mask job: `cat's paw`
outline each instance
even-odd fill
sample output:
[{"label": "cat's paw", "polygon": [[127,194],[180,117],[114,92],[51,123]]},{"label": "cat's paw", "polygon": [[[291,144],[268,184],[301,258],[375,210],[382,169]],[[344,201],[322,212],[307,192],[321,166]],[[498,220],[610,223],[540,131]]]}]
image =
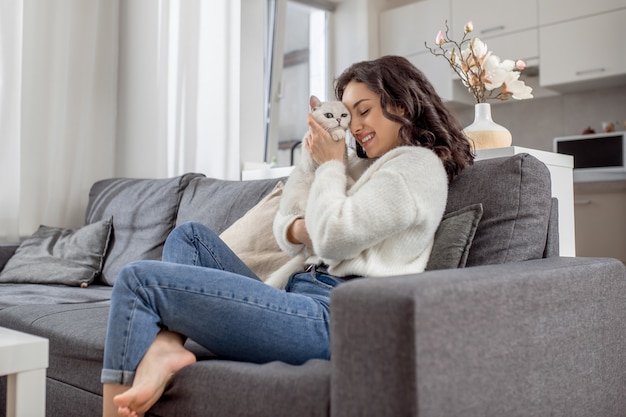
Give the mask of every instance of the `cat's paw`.
[{"label": "cat's paw", "polygon": [[337,142],[341,140],[344,140],[346,136],[346,132],[343,130],[336,130],[331,133],[331,136],[334,141]]}]

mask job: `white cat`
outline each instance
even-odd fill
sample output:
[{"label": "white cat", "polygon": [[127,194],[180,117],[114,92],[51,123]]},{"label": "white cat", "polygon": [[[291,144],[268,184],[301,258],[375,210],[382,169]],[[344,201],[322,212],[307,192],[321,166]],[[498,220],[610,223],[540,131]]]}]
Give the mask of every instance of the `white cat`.
[{"label": "white cat", "polygon": [[[309,191],[315,175],[315,171],[318,165],[312,158],[306,149],[302,145],[301,158],[285,183],[279,206],[280,213],[284,215],[294,215],[304,217]],[[311,113],[315,120],[330,132],[333,141],[345,140],[346,134],[350,121],[350,115],[348,109],[339,101],[328,101],[322,102],[315,96],[310,96]],[[305,247],[289,261],[266,279],[265,283],[272,286],[283,290],[292,274],[303,270],[305,260],[313,254],[311,249]],[[305,136],[309,135],[310,129]]]}]

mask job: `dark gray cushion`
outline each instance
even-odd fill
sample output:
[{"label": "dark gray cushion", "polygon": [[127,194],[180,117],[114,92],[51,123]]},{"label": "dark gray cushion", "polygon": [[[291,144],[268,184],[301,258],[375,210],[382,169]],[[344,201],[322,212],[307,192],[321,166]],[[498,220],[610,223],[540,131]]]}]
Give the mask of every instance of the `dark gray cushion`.
[{"label": "dark gray cushion", "polygon": [[175,224],[178,207],[183,191],[191,179],[200,174],[186,174],[178,177],[163,179],[136,179],[120,178],[103,180],[95,183],[90,191],[86,217],[88,223],[113,216],[113,232],[111,242],[101,277],[103,283],[112,285],[121,269],[130,262],[145,259],[160,260],[165,240]]},{"label": "dark gray cushion", "polygon": [[265,364],[256,364],[212,359],[198,362],[181,370],[174,375],[163,396],[159,401],[146,415],[151,416],[170,416],[253,417],[328,417],[330,413],[330,377],[331,365],[329,361],[321,360],[311,360],[301,365],[289,365],[278,361]]},{"label": "dark gray cushion", "polygon": [[550,174],[548,168],[536,158],[527,154],[519,154],[509,157],[481,160],[466,169],[450,183],[446,212],[452,212],[472,204],[483,203],[483,214],[475,234],[467,261],[467,266],[507,263],[542,258],[545,250],[552,202]]},{"label": "dark gray cushion", "polygon": [[[102,386],[100,382],[104,345],[109,308],[107,302],[96,303],[18,306],[10,307],[0,311],[0,326],[11,328],[23,332],[47,338],[49,342],[49,366],[47,370],[47,377],[74,386],[79,387],[101,395]],[[91,292],[91,287],[82,291]],[[83,415],[99,415],[85,413]]]},{"label": "dark gray cushion", "polygon": [[435,235],[434,245],[427,265],[426,270],[431,270],[457,268],[465,267],[469,252],[475,233],[483,212],[482,204],[474,204],[461,209],[444,215]]},{"label": "dark gray cushion", "polygon": [[0,274],[0,283],[6,283],[61,284],[75,286],[85,286],[93,282],[94,278],[101,272],[111,231],[112,220],[108,218],[87,225],[77,230],[45,226],[40,226],[37,231],[20,245],[16,252],[9,260]]},{"label": "dark gray cushion", "polygon": [[243,216],[265,196],[273,190],[278,182],[285,179],[271,179],[244,181],[232,181],[209,178],[194,178],[186,188],[181,201],[176,224],[179,225],[188,221],[194,221],[204,224],[219,235],[238,219]]}]

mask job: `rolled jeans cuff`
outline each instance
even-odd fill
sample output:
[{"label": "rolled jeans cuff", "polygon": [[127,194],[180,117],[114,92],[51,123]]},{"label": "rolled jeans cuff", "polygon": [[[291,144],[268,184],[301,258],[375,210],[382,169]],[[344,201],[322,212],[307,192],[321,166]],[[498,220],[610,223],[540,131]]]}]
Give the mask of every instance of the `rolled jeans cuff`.
[{"label": "rolled jeans cuff", "polygon": [[133,371],[124,371],[107,369],[103,369],[101,373],[101,383],[106,384],[112,384],[119,385],[132,386],[133,380],[134,382],[135,372]]}]

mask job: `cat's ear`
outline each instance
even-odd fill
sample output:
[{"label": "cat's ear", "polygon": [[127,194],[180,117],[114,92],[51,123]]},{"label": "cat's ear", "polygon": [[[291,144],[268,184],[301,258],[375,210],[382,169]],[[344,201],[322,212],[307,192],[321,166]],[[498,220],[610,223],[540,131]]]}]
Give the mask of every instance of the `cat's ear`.
[{"label": "cat's ear", "polygon": [[313,110],[317,108],[321,105],[321,101],[314,95],[311,95],[310,98],[310,108]]}]

